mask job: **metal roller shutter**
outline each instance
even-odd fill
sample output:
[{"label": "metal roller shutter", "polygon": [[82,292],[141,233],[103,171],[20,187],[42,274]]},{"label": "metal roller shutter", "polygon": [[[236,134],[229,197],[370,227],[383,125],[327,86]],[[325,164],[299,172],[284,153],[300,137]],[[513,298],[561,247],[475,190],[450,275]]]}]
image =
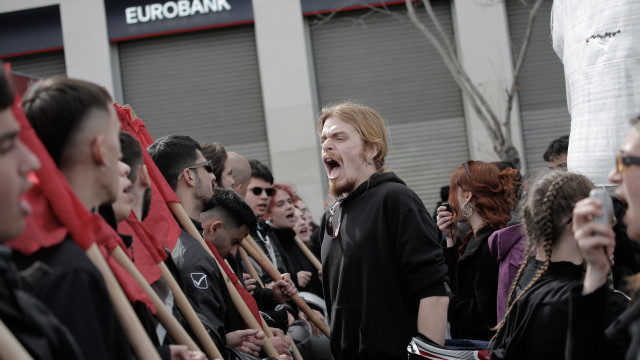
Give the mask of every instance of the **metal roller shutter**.
[{"label": "metal roller shutter", "polygon": [[[469,157],[461,93],[436,51],[427,40],[408,20],[402,22],[392,16],[361,10],[340,13],[320,25],[313,26],[314,18],[310,19],[312,40],[319,100],[323,104],[352,99],[377,109],[389,124],[390,142],[387,165],[401,177],[420,197],[431,213],[433,205],[439,200],[440,187],[448,185],[452,170]],[[450,1],[432,1],[432,5],[450,38],[454,39],[451,18]],[[402,5],[388,8],[400,16],[406,16],[406,7]],[[425,11],[418,11],[418,15],[426,17]]]},{"label": "metal roller shutter", "polygon": [[236,27],[189,33],[120,43],[119,48],[125,102],[130,104],[147,126],[151,136],[155,138],[170,134],[188,135],[201,142],[215,141],[224,145],[226,149],[238,152],[248,159],[258,159],[266,164],[270,164],[253,26]]},{"label": "metal roller shutter", "polygon": [[[568,135],[570,130],[570,117],[567,108],[563,64],[553,50],[550,29],[550,18],[552,1],[544,1],[539,10],[536,17],[529,49],[518,80],[520,109],[523,129],[526,157],[529,173],[534,175],[547,167],[542,156],[548,145],[552,140],[563,135]],[[526,6],[516,1],[508,1],[507,5],[511,37],[514,49],[514,59],[516,58],[524,39],[531,5]]]},{"label": "metal roller shutter", "polygon": [[57,75],[66,75],[66,68],[64,56],[64,52],[62,50],[50,52],[41,53],[10,58],[7,58],[2,61],[11,63],[12,70],[19,73],[36,77],[45,78]]}]

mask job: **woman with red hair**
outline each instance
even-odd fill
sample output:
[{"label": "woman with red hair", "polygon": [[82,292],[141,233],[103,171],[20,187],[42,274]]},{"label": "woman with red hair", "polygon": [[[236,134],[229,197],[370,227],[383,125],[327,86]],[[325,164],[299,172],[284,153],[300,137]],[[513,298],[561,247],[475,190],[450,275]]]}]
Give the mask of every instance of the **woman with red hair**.
[{"label": "woman with red hair", "polygon": [[[493,232],[504,227],[511,218],[510,213],[515,204],[516,192],[513,181],[518,172],[510,168],[500,171],[494,164],[477,161],[468,161],[458,167],[451,176],[449,197],[450,211],[444,206],[438,207],[437,225],[446,237],[445,257],[449,268],[449,280],[452,292],[448,312],[448,320],[451,326],[451,334],[453,338],[462,339],[490,340],[494,333],[492,329],[496,324],[496,301],[498,281],[498,267],[489,250],[488,239]],[[457,242],[458,223],[467,223],[470,230],[464,235],[461,242]]]},{"label": "woman with red hair", "polygon": [[322,289],[322,285],[317,270],[305,255],[296,242],[295,238],[296,234],[294,228],[296,221],[294,204],[298,199],[289,186],[281,184],[273,184],[275,192],[265,216],[270,223],[283,249],[290,261],[292,266],[292,273],[296,275],[296,284],[299,290],[311,292],[321,297],[323,296]]}]

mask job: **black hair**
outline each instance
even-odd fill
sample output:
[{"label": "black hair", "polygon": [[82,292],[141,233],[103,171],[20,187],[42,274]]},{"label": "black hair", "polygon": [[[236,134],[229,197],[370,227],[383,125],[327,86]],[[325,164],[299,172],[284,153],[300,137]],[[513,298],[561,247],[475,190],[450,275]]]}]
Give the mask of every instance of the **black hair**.
[{"label": "black hair", "polygon": [[543,154],[543,158],[545,162],[549,162],[556,158],[560,157],[562,154],[566,154],[568,152],[569,140],[569,135],[565,135],[553,140],[552,140]]},{"label": "black hair", "polygon": [[222,177],[224,169],[224,165],[227,159],[227,153],[224,147],[220,144],[215,142],[208,144],[202,145],[202,154],[207,160],[211,160],[213,168],[213,173],[216,178],[215,182],[218,187],[222,186]]},{"label": "black hair", "polygon": [[1,70],[1,62],[0,64],[0,71],[2,71],[2,76],[0,76],[0,110],[4,110],[8,108],[13,105],[14,101],[14,95],[12,89],[6,76],[9,74]]},{"label": "black hair", "polygon": [[251,169],[251,177],[261,179],[269,183],[269,184],[273,184],[274,180],[273,176],[269,168],[256,159],[254,159],[249,161]]},{"label": "black hair", "polygon": [[113,102],[109,93],[103,88],[96,84],[81,80],[62,77],[53,77],[35,84],[29,89],[23,98],[22,104],[25,115],[38,136],[59,168],[65,167],[65,160],[73,149],[69,148],[73,138],[77,135],[83,124],[91,118],[87,115],[95,110],[108,112]]},{"label": "black hair", "polygon": [[257,226],[258,220],[252,209],[241,196],[231,189],[219,187],[214,190],[214,196],[204,204],[202,214],[212,211],[220,216],[224,217],[225,221],[232,221],[234,228],[238,228],[244,225],[248,226],[249,232],[255,232]]},{"label": "black hair", "polygon": [[130,172],[128,176],[129,180],[133,182],[137,179],[137,174],[139,166],[143,164],[143,154],[140,145],[138,141],[134,136],[129,133],[125,131],[120,131],[120,141],[122,156],[122,161],[130,167]]},{"label": "black hair", "polygon": [[176,191],[178,177],[182,170],[189,166],[194,165],[198,157],[197,151],[201,150],[200,144],[189,136],[177,135],[169,135],[157,139],[154,143],[149,146],[148,150],[153,160],[172,189]]}]

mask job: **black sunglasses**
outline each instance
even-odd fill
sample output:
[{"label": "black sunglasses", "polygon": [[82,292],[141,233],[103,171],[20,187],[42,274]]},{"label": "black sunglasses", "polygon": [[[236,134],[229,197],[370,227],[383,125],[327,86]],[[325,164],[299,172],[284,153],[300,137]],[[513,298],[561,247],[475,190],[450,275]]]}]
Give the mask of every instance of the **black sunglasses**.
[{"label": "black sunglasses", "polygon": [[275,189],[271,188],[254,187],[250,189],[249,190],[256,196],[257,196],[261,195],[263,190],[265,191],[266,195],[270,197],[274,195],[275,193]]},{"label": "black sunglasses", "polygon": [[341,196],[337,198],[335,203],[329,208],[329,212],[326,218],[326,233],[334,239],[338,236],[341,224],[341,207],[340,205],[345,196]]},{"label": "black sunglasses", "polygon": [[207,161],[199,163],[197,163],[191,166],[187,167],[184,168],[180,173],[178,177],[178,181],[179,180],[183,177],[183,173],[184,169],[195,169],[199,167],[204,167],[205,169],[208,173],[212,173],[214,172],[213,167],[211,160],[207,160]]}]

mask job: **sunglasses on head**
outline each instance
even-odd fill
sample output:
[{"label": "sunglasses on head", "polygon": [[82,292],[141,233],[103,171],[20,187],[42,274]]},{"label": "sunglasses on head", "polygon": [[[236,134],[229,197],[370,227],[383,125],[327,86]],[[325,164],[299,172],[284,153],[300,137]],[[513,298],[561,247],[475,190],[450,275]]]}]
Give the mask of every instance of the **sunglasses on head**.
[{"label": "sunglasses on head", "polygon": [[462,164],[464,167],[466,171],[466,172],[470,179],[472,178],[471,171],[470,173],[469,163],[472,161],[467,161]]},{"label": "sunglasses on head", "polygon": [[275,189],[273,188],[266,188],[258,187],[254,187],[250,189],[249,190],[256,196],[257,196],[261,195],[263,190],[265,191],[266,195],[270,197],[274,195],[275,191]]},{"label": "sunglasses on head", "polygon": [[214,172],[213,167],[211,160],[209,160],[204,162],[194,164],[194,165],[187,167],[184,168],[180,173],[178,177],[178,181],[179,180],[183,177],[183,173],[184,169],[195,169],[203,166],[208,173],[212,173]]}]

